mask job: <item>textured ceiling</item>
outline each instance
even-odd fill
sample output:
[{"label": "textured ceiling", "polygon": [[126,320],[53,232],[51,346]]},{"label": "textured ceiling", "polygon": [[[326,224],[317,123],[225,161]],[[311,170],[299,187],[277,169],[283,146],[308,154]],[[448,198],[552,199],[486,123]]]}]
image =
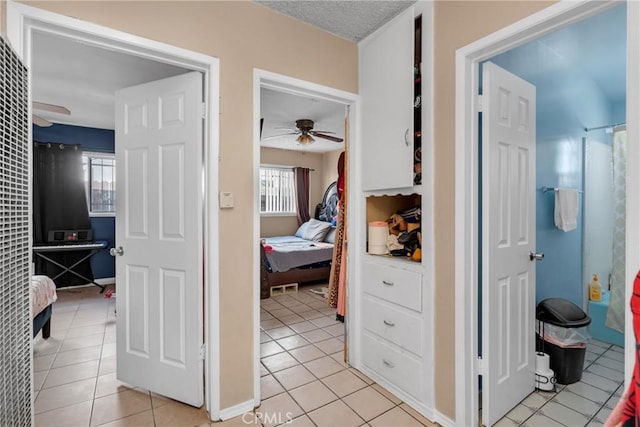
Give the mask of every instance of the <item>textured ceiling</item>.
[{"label": "textured ceiling", "polygon": [[390,20],[415,2],[415,0],[409,1],[404,0],[384,1],[372,0],[364,1],[360,0],[344,1],[310,0],[255,0],[255,2],[282,13],[325,30],[348,40],[358,42]]}]

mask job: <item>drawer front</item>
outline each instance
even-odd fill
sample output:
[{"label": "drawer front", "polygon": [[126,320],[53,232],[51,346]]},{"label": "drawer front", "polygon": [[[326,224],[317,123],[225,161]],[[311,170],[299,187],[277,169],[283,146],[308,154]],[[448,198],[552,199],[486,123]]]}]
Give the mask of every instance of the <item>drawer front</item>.
[{"label": "drawer front", "polygon": [[420,363],[391,346],[378,340],[366,332],[363,335],[363,360],[364,364],[401,389],[420,400],[420,382],[424,377],[422,374]]},{"label": "drawer front", "polygon": [[421,349],[422,333],[422,320],[417,314],[413,315],[406,311],[393,307],[391,304],[382,302],[369,296],[364,296],[363,301],[363,324],[364,328],[397,345],[419,356],[422,355]]},{"label": "drawer front", "polygon": [[421,274],[396,268],[374,264],[364,263],[364,291],[370,294],[416,311],[421,312],[422,295],[421,288]]}]

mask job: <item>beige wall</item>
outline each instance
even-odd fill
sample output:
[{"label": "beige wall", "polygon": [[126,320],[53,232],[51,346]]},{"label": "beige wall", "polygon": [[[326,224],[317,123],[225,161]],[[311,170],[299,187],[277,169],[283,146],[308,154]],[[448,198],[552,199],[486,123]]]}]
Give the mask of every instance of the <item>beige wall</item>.
[{"label": "beige wall", "polygon": [[328,186],[328,185],[337,180],[338,176],[338,172],[337,167],[339,157],[343,150],[338,150],[330,152],[324,154],[323,159],[323,172],[322,176],[323,188],[323,192]]},{"label": "beige wall", "polygon": [[5,26],[6,6],[6,2],[3,0],[1,1],[0,2],[0,34],[4,34]]},{"label": "beige wall", "polygon": [[[310,187],[310,214],[313,218],[316,204],[321,201],[325,188],[323,178],[324,173],[323,168],[323,154],[297,151],[268,148],[261,148],[261,164],[268,164],[281,166],[302,167],[313,169],[310,173],[309,181]],[[260,236],[267,237],[282,235],[293,235],[298,227],[297,217],[293,216],[287,217],[261,217],[260,224]]]},{"label": "beige wall", "polygon": [[455,177],[454,158],[455,136],[455,51],[460,48],[505,26],[546,7],[553,2],[529,1],[437,1],[434,10],[435,30],[434,43],[434,83],[435,163],[435,214],[436,288],[434,305],[436,312],[435,362],[436,408],[445,415],[455,419],[455,369],[454,364],[455,357],[454,262],[454,225],[455,214],[454,193]]},{"label": "beige wall", "polygon": [[[256,67],[352,92],[357,92],[357,46],[246,1],[172,2],[53,2],[28,2],[28,4],[221,58],[221,106],[220,189],[235,192],[235,209],[220,211],[220,245],[226,249],[221,253],[220,266],[221,334],[222,348],[221,361],[222,409],[252,399],[252,315],[250,301],[252,289],[250,269],[241,267],[247,265],[252,242],[251,217],[253,209],[252,145],[252,71]],[[434,75],[435,81],[435,238],[436,288],[435,296],[436,346],[435,357],[436,409],[448,417],[455,418],[454,325],[454,148],[455,50],[545,7],[553,2],[528,1],[437,1],[435,5]],[[312,51],[302,62],[291,52]]]},{"label": "beige wall", "polygon": [[[221,407],[225,408],[253,399],[252,320],[252,269],[248,267],[253,261],[246,255],[252,253],[253,171],[252,147],[253,71],[255,67],[351,92],[357,92],[357,45],[247,1],[161,1],[155,2],[111,1],[25,2],[41,8],[220,58],[220,190],[234,192],[235,208],[220,211],[220,262],[221,358]],[[298,52],[313,52],[301,61]]]}]

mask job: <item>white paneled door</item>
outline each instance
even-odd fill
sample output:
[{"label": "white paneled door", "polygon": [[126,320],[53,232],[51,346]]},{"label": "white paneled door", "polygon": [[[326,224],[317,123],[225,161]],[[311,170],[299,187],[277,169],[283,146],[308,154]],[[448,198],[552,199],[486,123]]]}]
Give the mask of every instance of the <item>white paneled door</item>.
[{"label": "white paneled door", "polygon": [[201,346],[203,341],[202,170],[203,131],[202,106],[202,74],[195,72],[120,90],[116,94],[116,133],[117,193],[116,246],[112,253],[116,258],[117,379],[121,381],[197,407],[203,404],[203,364]]},{"label": "white paneled door", "polygon": [[482,389],[482,423],[488,426],[493,424],[535,389],[535,255],[535,192],[535,127],[536,91],[534,86],[491,63],[485,63],[483,69],[482,150],[482,204],[483,222],[482,255],[483,259],[482,286],[482,350],[483,366]]}]

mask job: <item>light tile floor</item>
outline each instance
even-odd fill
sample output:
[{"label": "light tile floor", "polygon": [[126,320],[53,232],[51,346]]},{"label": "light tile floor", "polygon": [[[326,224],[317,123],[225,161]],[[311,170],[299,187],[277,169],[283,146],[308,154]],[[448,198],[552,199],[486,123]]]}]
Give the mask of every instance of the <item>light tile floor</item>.
[{"label": "light tile floor", "polygon": [[[323,298],[309,291],[314,287],[301,287],[299,293],[282,295],[261,301],[261,380],[262,404],[254,412],[220,423],[210,423],[215,426],[277,425],[342,427],[368,425],[376,427],[389,427],[434,425],[361,373],[343,363],[344,325],[335,320],[335,312],[327,307]],[[58,290],[59,300],[55,303],[50,339],[44,340],[38,335],[34,341],[35,426],[210,426],[205,410],[184,405],[138,388],[132,388],[115,379],[115,300],[104,298],[95,287]],[[593,340],[587,348],[584,373],[581,382],[567,386],[558,386],[555,393],[535,391],[499,422],[499,426],[521,425],[526,426],[597,426],[602,424],[622,393],[624,356],[621,348]]]},{"label": "light tile floor", "polygon": [[104,298],[95,287],[58,290],[58,300],[54,305],[50,338],[44,341],[39,333],[34,342],[35,427],[54,426],[220,426],[273,425],[343,427],[369,425],[376,427],[436,426],[366,377],[343,362],[344,325],[335,320],[335,311],[327,306],[324,298],[303,287],[297,294],[287,294],[261,301],[261,381],[262,403],[254,411],[224,422],[210,423],[204,408],[193,408],[138,388],[133,388],[117,380],[115,376],[116,364],[115,300]]},{"label": "light tile floor", "polygon": [[261,382],[262,404],[255,412],[256,418],[261,418],[262,425],[269,426],[292,420],[291,426],[313,426],[342,427],[370,425],[375,427],[436,426],[363,374],[344,363],[344,324],[335,320],[335,310],[327,306],[325,298],[310,291],[327,285],[302,286],[297,293],[279,295],[261,301]]},{"label": "light tile floor", "polygon": [[105,299],[96,286],[58,290],[58,301],[54,304],[50,339],[43,340],[40,333],[34,340],[34,370],[35,426],[71,426],[75,427],[98,426],[209,426],[208,416],[204,409],[193,408],[138,388],[129,387],[116,379],[116,360],[115,299]]},{"label": "light tile floor", "polygon": [[624,385],[624,355],[623,348],[592,339],[587,346],[585,357],[584,369],[581,381],[568,385],[557,385],[555,392],[536,391],[530,395],[495,425],[499,426],[543,426],[547,427],[560,426],[602,426],[620,398]]}]

